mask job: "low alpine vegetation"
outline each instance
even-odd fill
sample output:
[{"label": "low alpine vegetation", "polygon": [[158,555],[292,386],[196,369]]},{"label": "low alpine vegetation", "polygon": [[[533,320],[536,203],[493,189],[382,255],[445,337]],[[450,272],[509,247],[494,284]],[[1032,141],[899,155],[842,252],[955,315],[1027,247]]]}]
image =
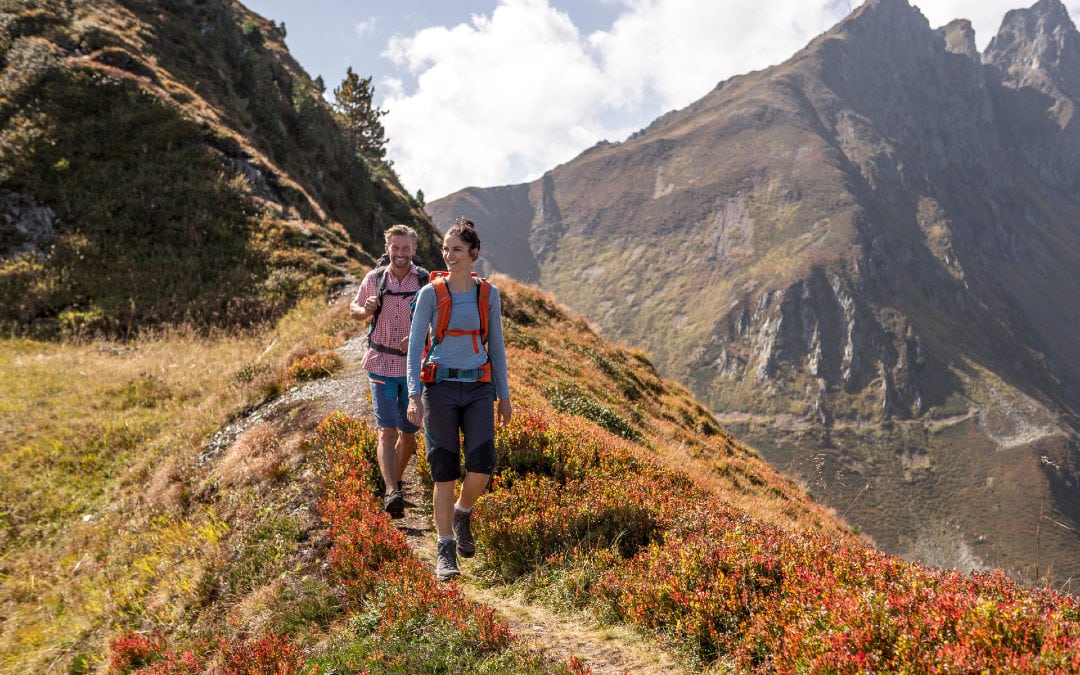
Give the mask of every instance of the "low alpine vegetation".
[{"label": "low alpine vegetation", "polygon": [[498,437],[503,470],[477,508],[477,539],[485,566],[506,581],[526,579],[542,596],[561,598],[609,620],[628,622],[676,647],[702,667],[724,664],[741,672],[1076,672],[1080,667],[1080,606],[1071,596],[1019,587],[1002,573],[966,575],[910,564],[865,546],[819,534],[793,532],[764,523],[643,455],[641,447],[582,423],[540,411],[523,411]]},{"label": "low alpine vegetation", "polygon": [[[5,510],[0,515],[3,554],[0,583],[7,612],[0,665],[45,668],[63,650],[69,672],[156,673],[399,673],[410,672],[587,673],[589,665],[577,657],[555,664],[515,638],[494,609],[464,600],[461,582],[439,585],[380,507],[375,435],[364,420],[312,411],[299,402],[249,428],[226,447],[205,441],[237,414],[295,384],[289,367],[326,354],[357,334],[342,305],[318,318],[311,304],[266,334],[219,342],[180,336],[108,350],[8,341],[0,361],[9,413],[0,442]],[[662,380],[644,357],[609,345],[541,300],[537,292],[499,277],[506,313],[515,419],[498,433],[499,469],[475,510],[476,570],[482,583],[518,587],[562,610],[591,613],[604,623],[631,625],[696,668],[743,672],[1080,672],[1080,606],[1073,597],[1019,586],[1000,573],[963,575],[904,562],[856,541],[848,528],[728,436],[678,385]],[[625,425],[608,425],[600,409],[614,412]],[[562,405],[562,396],[593,402],[578,407]],[[205,401],[199,391],[220,392]]]}]

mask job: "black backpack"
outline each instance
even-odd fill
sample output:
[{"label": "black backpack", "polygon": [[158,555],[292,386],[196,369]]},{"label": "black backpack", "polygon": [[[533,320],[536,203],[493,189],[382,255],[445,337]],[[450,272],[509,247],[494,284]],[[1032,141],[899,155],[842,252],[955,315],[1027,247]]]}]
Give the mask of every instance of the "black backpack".
[{"label": "black backpack", "polygon": [[[386,286],[386,279],[390,264],[390,256],[384,253],[378,260],[374,272],[376,276],[377,296],[380,303],[371,317],[367,337],[370,348],[380,352],[401,356],[406,356],[405,352],[396,348],[374,342],[373,337],[377,320],[382,308],[382,302],[385,295],[404,297],[414,297],[418,291],[387,291]],[[430,272],[421,266],[422,261],[417,255],[413,255],[412,261],[418,272],[419,284],[421,288],[429,282]]]}]

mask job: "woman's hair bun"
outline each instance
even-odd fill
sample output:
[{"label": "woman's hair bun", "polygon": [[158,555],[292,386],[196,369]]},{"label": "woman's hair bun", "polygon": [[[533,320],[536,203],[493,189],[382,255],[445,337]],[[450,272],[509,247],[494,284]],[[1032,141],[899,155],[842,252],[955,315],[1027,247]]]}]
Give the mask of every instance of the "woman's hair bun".
[{"label": "woman's hair bun", "polygon": [[457,236],[470,246],[468,248],[479,250],[480,246],[480,239],[473,221],[464,217],[459,217],[445,234],[446,237]]}]

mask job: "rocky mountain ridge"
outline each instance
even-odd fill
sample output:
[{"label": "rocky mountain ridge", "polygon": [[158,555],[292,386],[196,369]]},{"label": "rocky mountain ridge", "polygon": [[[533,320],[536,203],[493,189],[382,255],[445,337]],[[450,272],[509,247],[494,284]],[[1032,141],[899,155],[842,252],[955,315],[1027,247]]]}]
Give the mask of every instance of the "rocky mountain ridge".
[{"label": "rocky mountain ridge", "polygon": [[[1080,37],[1060,1],[1048,0],[1009,13],[982,56],[978,53],[970,23],[960,19],[936,30],[905,0],[870,0],[782,65],[728,80],[685,109],[669,113],[622,143],[602,143],[528,185],[465,190],[427,206],[438,227],[462,213],[488,225],[486,265],[536,281],[615,338],[645,347],[664,372],[686,382],[736,433],[781,468],[801,478],[889,551],[962,568],[1007,567],[1023,576],[1044,575],[1048,558],[1064,577],[1080,571],[1080,502],[1074,494],[1080,476],[1077,319],[1080,315],[1080,234],[1073,110],[1080,98]],[[1029,554],[1036,536],[1043,551],[1038,563]]]}]

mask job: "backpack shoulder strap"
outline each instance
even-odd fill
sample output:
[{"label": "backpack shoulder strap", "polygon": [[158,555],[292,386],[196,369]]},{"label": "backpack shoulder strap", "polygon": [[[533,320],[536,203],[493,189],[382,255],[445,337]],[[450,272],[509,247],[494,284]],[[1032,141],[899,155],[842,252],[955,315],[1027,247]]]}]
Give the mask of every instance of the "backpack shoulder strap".
[{"label": "backpack shoulder strap", "polygon": [[376,288],[377,294],[381,296],[385,292],[386,286],[386,279],[389,267],[387,266],[380,266],[373,269],[376,276]]},{"label": "backpack shoulder strap", "polygon": [[386,291],[386,279],[388,266],[379,266],[373,270],[376,280],[376,295],[379,301],[378,305],[372,314],[369,326],[369,335],[374,333],[375,325],[382,308],[382,298]]},{"label": "backpack shoulder strap", "polygon": [[441,342],[446,333],[452,310],[452,299],[446,279],[448,273],[432,272],[430,282],[436,294],[436,306],[437,320],[433,338],[434,344]]},{"label": "backpack shoulder strap", "polygon": [[[447,331],[452,309],[452,298],[447,284],[448,272],[440,271],[431,271],[430,276],[430,282],[436,294],[437,306],[437,321],[433,337],[436,344],[442,341]],[[491,285],[485,278],[477,276],[477,300],[480,325],[480,339],[486,343],[488,330]]]},{"label": "backpack shoulder strap", "polygon": [[480,323],[480,336],[482,341],[486,344],[488,335],[489,311],[490,303],[490,290],[491,286],[487,279],[479,276],[478,293],[478,307]]}]

